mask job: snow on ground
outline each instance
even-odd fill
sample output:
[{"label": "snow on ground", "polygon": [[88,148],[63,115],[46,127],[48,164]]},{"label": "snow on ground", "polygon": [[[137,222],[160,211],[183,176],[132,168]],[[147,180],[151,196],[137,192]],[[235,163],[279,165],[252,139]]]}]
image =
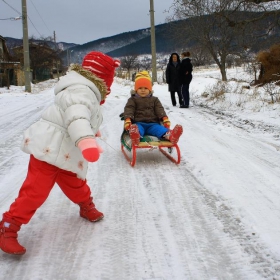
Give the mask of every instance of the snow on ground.
[{"label": "snow on ground", "polygon": [[[173,126],[177,123],[183,124],[184,132],[179,142],[182,157],[180,165],[175,165],[156,150],[138,150],[135,168],[129,165],[120,150],[120,140],[123,124],[119,117],[130,94],[132,83],[116,78],[111,93],[103,107],[104,119],[101,129],[102,137],[99,142],[105,150],[99,161],[90,165],[88,179],[97,207],[106,214],[104,220],[94,224],[81,219],[78,214],[78,207],[74,205],[63,195],[58,186],[54,187],[49,198],[37,212],[28,225],[24,225],[19,233],[19,240],[27,249],[27,253],[20,257],[0,253],[0,279],[68,279],[160,280],[211,279],[253,279],[280,279],[280,121],[280,105],[269,103],[270,97],[260,89],[244,89],[241,85],[248,85],[252,79],[244,73],[242,68],[228,70],[229,81],[223,97],[210,96],[220,77],[219,71],[212,69],[196,70],[190,88],[192,105],[188,110],[172,106],[166,84],[154,84],[154,93],[162,102]],[[4,213],[15,198],[25,176],[29,157],[19,149],[23,130],[38,119],[43,109],[53,101],[53,88],[55,80],[33,85],[33,94],[25,93],[23,87],[13,87],[9,90],[0,88],[0,211]]]}]

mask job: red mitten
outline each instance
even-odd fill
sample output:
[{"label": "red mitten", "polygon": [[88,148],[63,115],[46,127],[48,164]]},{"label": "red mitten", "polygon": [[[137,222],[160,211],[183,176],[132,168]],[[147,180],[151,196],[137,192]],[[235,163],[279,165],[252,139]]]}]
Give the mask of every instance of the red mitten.
[{"label": "red mitten", "polygon": [[103,151],[103,149],[97,143],[95,139],[91,138],[87,138],[82,140],[78,143],[78,148],[80,149],[82,153],[84,158],[89,162],[94,162],[98,160],[100,155]]},{"label": "red mitten", "polygon": [[131,120],[132,119],[128,118],[125,120],[124,127],[125,130],[129,130],[131,126]]},{"label": "red mitten", "polygon": [[171,124],[167,116],[163,117],[162,121],[163,119],[163,123],[164,127],[168,128],[169,129]]},{"label": "red mitten", "polygon": [[95,136],[96,137],[101,137],[101,134],[99,130],[98,130]]}]

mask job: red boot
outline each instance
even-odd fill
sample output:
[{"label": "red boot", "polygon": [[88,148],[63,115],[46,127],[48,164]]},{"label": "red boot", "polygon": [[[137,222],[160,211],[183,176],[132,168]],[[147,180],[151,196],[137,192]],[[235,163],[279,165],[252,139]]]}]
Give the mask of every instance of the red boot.
[{"label": "red boot", "polygon": [[172,144],[176,144],[178,141],[183,132],[183,130],[182,126],[177,124],[173,129],[174,130],[172,130],[167,133],[166,134],[165,138],[169,140]]},{"label": "red boot", "polygon": [[131,138],[132,144],[137,145],[139,144],[140,140],[140,134],[138,128],[139,127],[135,124],[132,124],[129,130],[130,140]]},{"label": "red boot", "polygon": [[12,219],[4,218],[3,219],[0,223],[0,249],[6,253],[10,254],[21,255],[25,254],[26,250],[24,247],[19,244],[17,239],[18,235],[17,232],[20,230],[21,224]]},{"label": "red boot", "polygon": [[95,205],[92,200],[94,199],[91,197],[85,202],[77,204],[80,206],[80,216],[92,222],[96,222],[100,220],[104,217],[103,213],[99,212],[95,207]]}]

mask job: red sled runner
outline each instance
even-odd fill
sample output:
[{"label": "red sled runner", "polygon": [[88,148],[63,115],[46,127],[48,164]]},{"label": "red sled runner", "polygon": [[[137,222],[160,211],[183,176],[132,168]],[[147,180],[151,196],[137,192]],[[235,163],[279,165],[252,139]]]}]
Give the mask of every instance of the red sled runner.
[{"label": "red sled runner", "polygon": [[[166,140],[161,140],[156,137],[152,136],[146,135],[142,138],[141,139],[139,144],[137,145],[132,144],[129,135],[128,131],[124,131],[121,136],[121,149],[125,157],[132,167],[135,165],[137,156],[137,149],[157,149],[170,160],[175,164],[179,164],[180,163],[181,155],[179,147],[177,144],[172,144],[170,141]],[[176,150],[176,155],[175,153]]]}]

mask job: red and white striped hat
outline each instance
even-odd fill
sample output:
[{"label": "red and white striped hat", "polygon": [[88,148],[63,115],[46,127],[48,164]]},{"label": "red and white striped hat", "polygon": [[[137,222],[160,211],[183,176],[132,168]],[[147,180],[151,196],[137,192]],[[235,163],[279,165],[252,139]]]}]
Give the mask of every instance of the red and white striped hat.
[{"label": "red and white striped hat", "polygon": [[82,63],[82,67],[90,71],[98,77],[102,79],[103,79],[106,84],[108,93],[109,94],[111,90],[110,88],[113,82],[114,75],[115,71],[115,67],[116,68],[120,66],[120,61],[116,60],[109,56],[101,52],[92,51],[85,56]]}]

